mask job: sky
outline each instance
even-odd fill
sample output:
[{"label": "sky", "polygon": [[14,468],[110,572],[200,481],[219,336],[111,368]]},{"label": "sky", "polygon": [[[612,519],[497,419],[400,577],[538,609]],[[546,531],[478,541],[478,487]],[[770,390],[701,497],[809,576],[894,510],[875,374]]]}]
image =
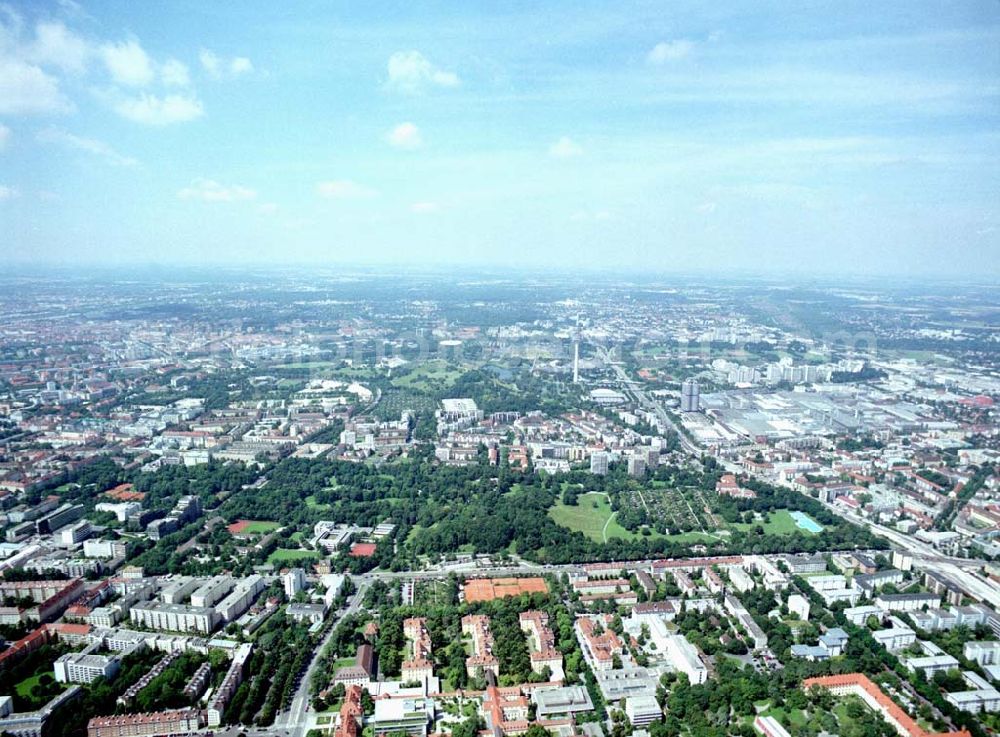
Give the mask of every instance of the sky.
[{"label": "sky", "polygon": [[659,272],[772,272],[781,274],[1000,275],[1000,8],[998,0],[775,2],[377,2],[91,2],[0,2],[0,265],[368,264],[608,269]]}]

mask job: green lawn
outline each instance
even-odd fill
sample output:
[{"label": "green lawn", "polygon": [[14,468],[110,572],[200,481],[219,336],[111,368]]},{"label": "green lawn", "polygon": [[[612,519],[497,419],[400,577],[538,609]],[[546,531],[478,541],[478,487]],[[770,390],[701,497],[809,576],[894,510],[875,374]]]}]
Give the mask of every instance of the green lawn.
[{"label": "green lawn", "polygon": [[407,374],[391,379],[394,387],[426,391],[452,385],[462,374],[461,370],[441,360],[435,360],[415,366]]},{"label": "green lawn", "polygon": [[23,698],[27,699],[31,699],[30,691],[38,682],[40,677],[46,671],[41,671],[32,676],[29,677],[18,683],[15,688],[17,694]]},{"label": "green lawn", "polygon": [[765,716],[771,716],[784,725],[789,725],[800,726],[806,723],[806,716],[802,709],[794,709],[789,711],[783,708],[769,708],[762,714]]},{"label": "green lawn", "polygon": [[279,548],[272,553],[268,558],[268,562],[274,564],[305,560],[319,560],[319,553],[315,551],[304,550],[300,549],[291,549]]},{"label": "green lawn", "polygon": [[314,495],[310,495],[305,498],[305,502],[307,507],[315,509],[319,511],[324,511],[330,509],[331,505],[323,503],[319,503]]},{"label": "green lawn", "polygon": [[[805,535],[814,535],[815,533],[806,530],[798,526],[795,520],[790,514],[788,510],[780,510],[770,514],[768,520],[762,525],[766,534],[778,535],[782,535],[798,533]],[[755,522],[750,524],[740,523],[731,524],[732,527],[745,531],[750,530],[761,522]]]},{"label": "green lawn", "polygon": [[[629,540],[639,538],[639,534],[628,531],[612,519],[608,522],[613,513],[606,495],[594,492],[578,496],[578,506],[566,506],[560,501],[549,510],[549,515],[556,523],[575,531],[579,531],[597,542],[605,542],[605,533],[607,539],[620,538]],[[654,531],[651,537],[660,537]]]},{"label": "green lawn", "polygon": [[268,521],[247,521],[250,523],[245,527],[244,532],[250,534],[266,534],[277,529],[282,526],[278,522]]}]

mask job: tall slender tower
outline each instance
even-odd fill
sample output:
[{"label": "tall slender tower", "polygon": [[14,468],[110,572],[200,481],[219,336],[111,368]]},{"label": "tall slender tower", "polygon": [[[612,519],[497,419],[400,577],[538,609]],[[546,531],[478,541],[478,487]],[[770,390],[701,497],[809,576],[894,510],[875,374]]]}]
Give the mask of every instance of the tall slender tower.
[{"label": "tall slender tower", "polygon": [[579,341],[578,336],[574,342],[574,353],[573,376],[573,383],[578,384],[579,382]]}]

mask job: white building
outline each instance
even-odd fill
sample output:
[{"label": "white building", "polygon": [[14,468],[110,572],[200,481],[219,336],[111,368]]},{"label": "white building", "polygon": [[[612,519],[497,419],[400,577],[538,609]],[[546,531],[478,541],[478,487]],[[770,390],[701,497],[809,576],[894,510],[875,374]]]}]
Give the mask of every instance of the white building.
[{"label": "white building", "polygon": [[286,609],[286,613],[289,618],[295,621],[304,621],[314,625],[320,623],[324,620],[326,612],[326,607],[322,604],[296,603],[290,603]]},{"label": "white building", "polygon": [[631,723],[635,727],[645,727],[661,718],[663,713],[655,697],[644,695],[628,696],[625,701],[625,712]]},{"label": "white building", "polygon": [[152,629],[179,632],[196,632],[207,634],[214,630],[219,618],[215,610],[205,607],[194,607],[177,604],[170,604],[154,602],[146,602],[132,607],[129,613],[131,622]]},{"label": "white building", "polygon": [[297,593],[304,590],[306,583],[306,575],[302,568],[292,568],[282,576],[282,581],[286,597],[290,600],[294,598]]},{"label": "white building", "polygon": [[89,653],[91,647],[82,652],[65,654],[56,659],[53,664],[54,677],[57,682],[64,683],[84,683],[89,684],[100,677],[110,679],[119,671],[120,661],[117,656],[108,656]]},{"label": "white building", "polygon": [[120,540],[102,540],[88,539],[84,541],[83,552],[85,557],[94,558],[124,558],[127,553],[127,542]]},{"label": "white building", "polygon": [[727,570],[730,581],[734,588],[741,592],[745,592],[755,587],[755,582],[751,576],[740,566],[730,566]]},{"label": "white building", "polygon": [[215,612],[224,622],[229,622],[237,618],[247,610],[259,594],[266,586],[264,579],[259,575],[254,574],[239,581],[233,591],[215,606]]},{"label": "white building", "polygon": [[799,594],[790,594],[788,598],[787,604],[789,611],[797,616],[801,620],[808,622],[810,610],[810,603],[805,597]]},{"label": "white building", "polygon": [[91,535],[92,528],[88,520],[84,519],[76,522],[60,531],[59,535],[62,545],[69,546],[77,544],[83,541]]},{"label": "white building", "polygon": [[664,639],[665,652],[672,666],[676,671],[685,673],[688,677],[691,684],[696,685],[706,682],[708,677],[708,669],[699,656],[697,650],[682,634],[667,635]]},{"label": "white building", "polygon": [[1000,664],[1000,641],[981,641],[979,642],[969,642],[965,643],[963,650],[964,657],[971,661],[976,662],[979,666],[995,665]]},{"label": "white building", "polygon": [[970,690],[945,694],[945,699],[957,708],[967,712],[976,714],[984,712],[992,712],[1000,709],[1000,693],[990,684],[975,673],[970,671],[963,671],[962,676]]},{"label": "white building", "polygon": [[894,627],[878,630],[872,633],[872,636],[876,642],[891,651],[903,649],[916,641],[916,635],[914,631],[908,627],[902,626],[896,626]]},{"label": "white building", "polygon": [[233,589],[235,582],[233,578],[227,575],[219,575],[205,582],[194,591],[191,596],[191,604],[195,607],[211,607]]},{"label": "white building", "polygon": [[166,604],[181,604],[186,599],[199,587],[200,583],[198,579],[186,576],[168,580],[160,591],[161,600]]},{"label": "white building", "polygon": [[880,607],[869,605],[862,605],[864,606],[851,607],[843,610],[844,615],[850,623],[859,626],[863,626],[872,615],[880,619],[885,612]]}]

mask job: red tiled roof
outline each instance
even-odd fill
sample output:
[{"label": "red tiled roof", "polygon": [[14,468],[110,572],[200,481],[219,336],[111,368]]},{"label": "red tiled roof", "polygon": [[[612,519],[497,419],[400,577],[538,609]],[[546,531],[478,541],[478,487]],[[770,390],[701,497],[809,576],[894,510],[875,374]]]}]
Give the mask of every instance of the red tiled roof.
[{"label": "red tiled roof", "polygon": [[803,688],[807,689],[813,686],[825,688],[833,688],[849,686],[855,686],[865,691],[879,706],[884,715],[891,721],[895,722],[911,737],[971,737],[971,733],[967,730],[943,733],[930,733],[925,730],[899,706],[883,693],[881,689],[866,676],[859,673],[810,678],[803,681]]}]

